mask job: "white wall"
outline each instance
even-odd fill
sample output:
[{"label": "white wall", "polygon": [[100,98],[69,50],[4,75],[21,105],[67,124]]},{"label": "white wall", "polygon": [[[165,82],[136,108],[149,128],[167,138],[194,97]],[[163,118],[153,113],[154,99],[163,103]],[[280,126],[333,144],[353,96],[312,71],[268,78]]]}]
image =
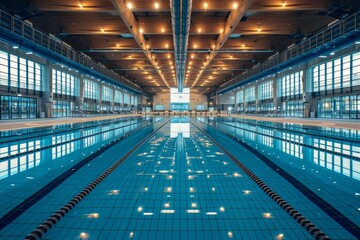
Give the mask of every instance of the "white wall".
[{"label": "white wall", "polygon": [[[193,92],[191,90],[190,95],[190,108],[191,110],[195,110],[197,105],[201,104],[204,105],[206,110],[208,106],[207,99],[206,95],[205,95],[201,93]],[[155,109],[155,106],[158,105],[163,105],[165,110],[169,110],[170,108],[170,92],[163,92],[157,94],[153,97],[154,101],[153,102],[153,109]]]}]

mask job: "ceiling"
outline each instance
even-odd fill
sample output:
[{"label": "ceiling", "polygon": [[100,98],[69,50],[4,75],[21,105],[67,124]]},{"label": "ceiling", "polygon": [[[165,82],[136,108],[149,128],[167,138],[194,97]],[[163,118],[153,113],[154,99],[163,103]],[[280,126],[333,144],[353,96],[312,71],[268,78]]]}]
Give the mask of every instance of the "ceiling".
[{"label": "ceiling", "polygon": [[[153,94],[163,91],[167,91],[169,87],[177,87],[174,47],[174,38],[169,0],[6,0],[1,0],[1,8],[30,22],[38,29],[52,34],[123,76],[139,85],[146,91]],[[192,0],[191,17],[186,55],[184,86],[203,93],[210,93],[227,81],[278,52],[285,50],[288,46],[314,34],[336,19],[342,19],[358,9],[359,0],[347,0],[341,1],[325,0]]]}]

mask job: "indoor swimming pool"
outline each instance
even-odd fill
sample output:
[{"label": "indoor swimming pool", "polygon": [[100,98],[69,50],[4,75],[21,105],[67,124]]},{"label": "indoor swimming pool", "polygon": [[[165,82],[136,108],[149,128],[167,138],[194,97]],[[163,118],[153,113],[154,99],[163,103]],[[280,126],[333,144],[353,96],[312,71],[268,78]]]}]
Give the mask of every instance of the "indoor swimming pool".
[{"label": "indoor swimming pool", "polygon": [[169,119],[159,118],[129,118],[50,127],[8,131],[1,132],[0,145],[0,239],[220,239],[358,239],[360,219],[360,150],[359,135],[357,131],[304,127],[297,125],[287,125],[228,118],[194,118],[176,117]]}]

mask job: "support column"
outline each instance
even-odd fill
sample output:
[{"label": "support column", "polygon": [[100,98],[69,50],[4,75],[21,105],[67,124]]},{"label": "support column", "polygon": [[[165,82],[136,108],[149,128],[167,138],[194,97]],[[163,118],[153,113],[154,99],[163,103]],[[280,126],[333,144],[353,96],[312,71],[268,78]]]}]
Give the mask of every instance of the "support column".
[{"label": "support column", "polygon": [[255,97],[256,111],[257,113],[259,111],[259,107],[258,92],[258,83],[256,83],[254,84],[255,90]]},{"label": "support column", "polygon": [[83,106],[82,107],[83,103],[83,98],[84,100],[83,95],[84,90],[83,92],[84,86],[84,80],[82,76],[79,76],[79,96],[75,98],[75,110],[77,111],[82,110]]},{"label": "support column", "polygon": [[306,118],[315,117],[316,115],[316,107],[317,105],[315,99],[313,99],[312,94],[312,75],[311,68],[308,67],[308,64],[304,64],[303,67],[303,75],[302,79],[303,89],[303,95],[304,113],[304,117]]},{"label": "support column", "polygon": [[273,84],[274,84],[275,89],[274,90],[274,100],[275,110],[277,115],[277,117],[282,110],[281,101],[281,93],[280,95],[281,89],[281,80],[279,74],[276,74],[274,80]]},{"label": "support column", "polygon": [[43,93],[42,98],[38,101],[40,112],[40,117],[44,116],[46,118],[51,118],[52,116],[52,111],[51,111],[53,103],[53,95],[52,82],[53,82],[52,75],[52,69],[51,65],[48,61],[47,64],[43,66],[43,70],[42,68],[43,74],[42,85]]},{"label": "support column", "polygon": [[98,106],[98,111],[101,111],[102,109],[102,100],[103,90],[103,86],[104,85],[100,84],[99,99],[98,104],[99,108]]},{"label": "support column", "polygon": [[115,90],[116,89],[112,88],[112,92],[113,92],[112,96],[111,107],[111,111],[114,111],[114,107],[115,97]]}]

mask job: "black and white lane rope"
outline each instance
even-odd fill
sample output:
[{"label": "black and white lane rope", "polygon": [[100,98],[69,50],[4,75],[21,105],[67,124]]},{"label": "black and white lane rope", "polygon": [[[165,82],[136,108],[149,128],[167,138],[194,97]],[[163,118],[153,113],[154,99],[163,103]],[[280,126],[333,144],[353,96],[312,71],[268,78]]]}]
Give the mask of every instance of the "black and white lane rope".
[{"label": "black and white lane rope", "polygon": [[102,174],[93,181],[84,189],[69,201],[61,208],[36,228],[29,234],[23,239],[27,240],[35,240],[40,239],[58,222],[68,213],[80,202],[89,194],[107,177],[119,166],[134,152],[149,139],[160,129],[167,124],[171,120],[168,120],[157,129],[155,130],[145,138],[137,144],[126,154]]},{"label": "black and white lane rope", "polygon": [[239,167],[241,168],[243,172],[249,176],[260,188],[284,210],[304,228],[309,233],[317,240],[330,240],[330,238],[323,232],[300,213],[285,200],[280,196],[273,190],[268,186],[258,177],[243,164],[235,157],[223,147],[214,139],[207,133],[195,124],[191,122],[195,127],[207,137],[220,149]]}]

